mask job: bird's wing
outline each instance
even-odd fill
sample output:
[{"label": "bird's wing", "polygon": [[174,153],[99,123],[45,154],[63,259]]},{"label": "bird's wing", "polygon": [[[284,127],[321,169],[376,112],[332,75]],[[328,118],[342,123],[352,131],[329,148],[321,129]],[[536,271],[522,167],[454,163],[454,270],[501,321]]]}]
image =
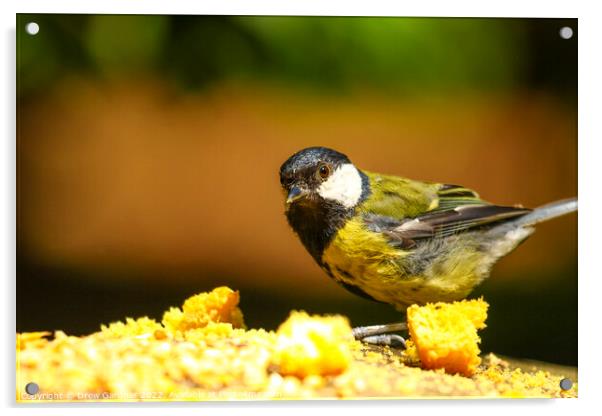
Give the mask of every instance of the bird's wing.
[{"label": "bird's wing", "polygon": [[[407,196],[398,198],[415,208],[420,207],[419,212],[411,212],[414,210],[401,208],[393,209],[382,209],[382,204],[374,204],[363,212],[364,221],[371,230],[384,233],[394,242],[401,247],[410,248],[416,244],[416,240],[441,237],[513,218],[527,214],[531,210],[519,207],[512,207],[493,205],[480,199],[477,193],[469,189],[456,185],[434,184],[406,180],[398,185],[399,193],[404,193],[405,183],[412,182],[410,195],[414,195],[414,201],[407,201]],[[388,204],[395,204],[395,197],[389,196]],[[417,196],[416,190],[422,190],[417,194],[423,197]]]},{"label": "bird's wing", "polygon": [[370,214],[379,215],[398,220],[402,220],[406,218],[413,218],[436,208],[439,204],[438,189],[442,186],[438,184],[416,181],[400,177],[364,172],[368,177],[370,185],[370,195],[358,208],[359,212]]},{"label": "bird's wing", "polygon": [[458,185],[443,184],[418,181],[400,177],[364,172],[369,178],[371,196],[358,208],[362,212],[390,217],[401,221],[410,218],[414,218],[430,212],[437,212],[451,210],[464,205],[490,205],[485,201],[481,200],[478,194],[474,191]]}]

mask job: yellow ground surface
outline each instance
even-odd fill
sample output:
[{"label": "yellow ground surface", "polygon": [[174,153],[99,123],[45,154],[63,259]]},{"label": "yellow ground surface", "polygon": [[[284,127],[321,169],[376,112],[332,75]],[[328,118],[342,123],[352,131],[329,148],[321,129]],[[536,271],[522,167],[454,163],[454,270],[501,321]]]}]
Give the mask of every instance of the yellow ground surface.
[{"label": "yellow ground surface", "polygon": [[[276,332],[245,328],[242,312],[238,309],[239,294],[224,286],[189,298],[181,308],[169,308],[160,322],[144,317],[102,326],[100,331],[83,337],[69,336],[60,331],[17,334],[17,400],[21,402],[44,401],[144,401],[303,399],[319,398],[522,397],[577,397],[576,369],[531,362],[501,359],[492,354],[480,357],[478,330],[484,327],[488,305],[482,300],[429,305],[408,310],[408,321],[411,338],[406,351],[365,345],[353,339],[347,318],[340,316],[320,317],[294,311]],[[562,378],[570,378],[574,385],[566,391],[559,388]],[[36,394],[27,394],[27,383],[35,383],[39,388]]]}]

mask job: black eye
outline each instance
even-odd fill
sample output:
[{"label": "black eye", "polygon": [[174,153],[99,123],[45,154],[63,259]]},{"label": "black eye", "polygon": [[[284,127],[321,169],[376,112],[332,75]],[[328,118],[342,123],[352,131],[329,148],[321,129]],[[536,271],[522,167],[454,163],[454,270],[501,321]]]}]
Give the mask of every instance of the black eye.
[{"label": "black eye", "polygon": [[330,168],[328,165],[322,164],[318,169],[318,174],[321,179],[327,179],[330,174]]},{"label": "black eye", "polygon": [[283,177],[282,179],[281,177],[281,182],[282,186],[287,187],[289,187],[293,182],[293,178],[291,177]]}]

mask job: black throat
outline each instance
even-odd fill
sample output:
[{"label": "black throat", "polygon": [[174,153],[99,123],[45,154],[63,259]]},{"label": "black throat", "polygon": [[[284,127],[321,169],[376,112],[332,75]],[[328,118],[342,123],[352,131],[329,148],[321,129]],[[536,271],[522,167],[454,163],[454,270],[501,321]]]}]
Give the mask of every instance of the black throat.
[{"label": "black throat", "polygon": [[[355,208],[347,208],[340,204],[335,202],[320,198],[314,201],[305,202],[300,204],[293,204],[286,213],[287,218],[290,225],[297,234],[305,247],[318,264],[322,266],[322,254],[332,239],[335,235],[355,213]],[[370,194],[369,178],[364,173],[360,171],[360,175],[362,179],[362,193],[358,205],[366,199]]]}]

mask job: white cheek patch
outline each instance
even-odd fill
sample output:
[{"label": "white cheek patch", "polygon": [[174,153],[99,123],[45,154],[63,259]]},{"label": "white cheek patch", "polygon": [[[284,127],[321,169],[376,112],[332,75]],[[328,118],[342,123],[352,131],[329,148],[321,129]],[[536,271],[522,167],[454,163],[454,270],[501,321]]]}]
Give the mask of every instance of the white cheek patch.
[{"label": "white cheek patch", "polygon": [[321,184],[318,189],[318,193],[322,198],[335,201],[341,204],[347,208],[352,208],[359,202],[362,192],[362,179],[357,169],[351,164],[344,164],[335,170],[327,180]]}]

